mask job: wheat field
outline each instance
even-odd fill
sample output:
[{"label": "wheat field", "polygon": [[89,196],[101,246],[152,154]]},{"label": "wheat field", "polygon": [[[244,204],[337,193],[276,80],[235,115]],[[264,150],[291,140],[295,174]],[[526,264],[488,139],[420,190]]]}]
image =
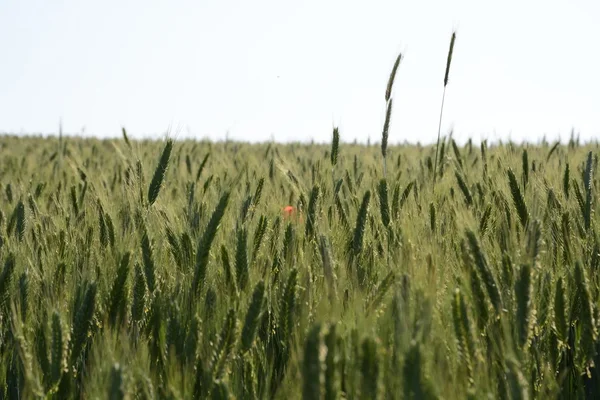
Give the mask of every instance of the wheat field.
[{"label": "wheat field", "polygon": [[[46,138],[2,136],[0,144],[0,398],[219,399],[301,398],[306,399],[470,399],[597,398],[599,392],[600,246],[596,213],[598,145],[581,143],[524,145],[512,143],[458,145],[451,137],[442,137],[439,146],[385,146],[385,164],[380,144],[369,146],[340,142],[340,131],[334,130],[331,145],[218,143],[170,140],[142,141],[123,139]],[[283,212],[285,206],[294,206],[293,216]]]}]

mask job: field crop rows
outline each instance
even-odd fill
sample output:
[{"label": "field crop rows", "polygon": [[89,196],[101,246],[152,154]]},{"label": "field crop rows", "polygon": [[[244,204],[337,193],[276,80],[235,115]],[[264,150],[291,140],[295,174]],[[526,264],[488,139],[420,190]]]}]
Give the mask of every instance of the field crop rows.
[{"label": "field crop rows", "polygon": [[[0,398],[176,398],[303,398],[307,399],[444,398],[565,398],[598,396],[600,293],[598,222],[595,212],[598,158],[596,145],[541,145],[524,147],[513,144],[459,146],[450,138],[440,140],[437,179],[434,187],[436,147],[407,146],[387,148],[384,179],[381,147],[340,143],[336,129],[332,146],[149,141],[43,138],[0,138]],[[289,204],[296,210],[290,217],[281,211]]]}]

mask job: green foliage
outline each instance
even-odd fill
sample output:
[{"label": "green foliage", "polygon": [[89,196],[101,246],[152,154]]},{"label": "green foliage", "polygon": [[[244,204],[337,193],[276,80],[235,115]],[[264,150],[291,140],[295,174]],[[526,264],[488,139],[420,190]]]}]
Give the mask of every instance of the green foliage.
[{"label": "green foliage", "polygon": [[[387,176],[382,175],[380,147],[345,143],[343,152],[330,145],[174,142],[165,167],[156,168],[156,158],[165,152],[165,142],[116,139],[38,138],[1,137],[1,148],[7,148],[0,182],[0,336],[0,398],[328,398],[596,398],[600,392],[598,320],[600,316],[600,245],[596,198],[596,147],[583,144],[526,146],[483,142],[477,152],[472,142],[461,148],[450,136],[440,142],[437,167],[433,163],[435,146],[386,146]],[[150,191],[143,173],[153,171]],[[291,217],[281,210],[289,204],[295,208]]]}]

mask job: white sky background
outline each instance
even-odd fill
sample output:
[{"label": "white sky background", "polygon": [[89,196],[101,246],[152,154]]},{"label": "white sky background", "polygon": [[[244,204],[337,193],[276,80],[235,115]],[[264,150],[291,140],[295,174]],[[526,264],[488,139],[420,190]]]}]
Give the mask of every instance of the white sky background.
[{"label": "white sky background", "polygon": [[600,138],[600,0],[542,1],[532,0],[476,1],[334,1],[282,0],[118,1],[0,0],[0,131],[15,133],[56,133],[60,117],[66,133],[117,137],[123,125],[132,137],[163,137],[169,126],[177,137],[223,139],[228,131],[230,139],[254,141],[277,140],[330,142],[332,126],[339,125],[342,141],[379,141],[385,114],[385,86],[398,51],[405,55],[396,78],[390,142],[435,142],[447,52],[453,28],[458,30],[444,113],[443,134],[454,128],[454,135],[459,141],[504,138],[537,141],[545,134],[549,141],[558,137],[567,140],[573,127],[583,139]]}]

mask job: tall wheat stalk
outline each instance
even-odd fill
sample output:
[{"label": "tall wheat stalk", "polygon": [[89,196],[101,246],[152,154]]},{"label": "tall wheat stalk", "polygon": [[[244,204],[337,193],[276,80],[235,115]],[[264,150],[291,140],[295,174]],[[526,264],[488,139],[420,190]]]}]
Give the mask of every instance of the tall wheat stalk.
[{"label": "tall wheat stalk", "polygon": [[456,32],[453,32],[451,38],[450,45],[447,58],[447,62],[446,67],[444,79],[444,85],[440,113],[438,129],[438,133],[436,147],[436,152],[434,165],[433,184],[435,189],[438,166],[438,152],[440,140],[441,128],[446,90],[448,82],[449,73],[456,36]]},{"label": "tall wheat stalk", "polygon": [[332,144],[331,150],[330,157],[332,168],[332,179],[333,187],[335,187],[335,168],[338,160],[339,150],[339,142],[340,138],[339,131],[338,127],[334,127],[333,131]]},{"label": "tall wheat stalk", "polygon": [[386,102],[386,116],[383,129],[382,136],[381,148],[383,160],[383,173],[384,179],[386,176],[386,165],[387,153],[388,141],[389,129],[391,121],[392,105],[392,100],[391,95],[396,73],[402,58],[401,52],[397,57],[389,77],[388,82],[386,88],[385,98]]},{"label": "tall wheat stalk", "polygon": [[156,200],[160,191],[169,162],[173,146],[173,139],[168,139],[164,148],[153,176],[152,180],[148,189],[148,206],[151,206]]}]

